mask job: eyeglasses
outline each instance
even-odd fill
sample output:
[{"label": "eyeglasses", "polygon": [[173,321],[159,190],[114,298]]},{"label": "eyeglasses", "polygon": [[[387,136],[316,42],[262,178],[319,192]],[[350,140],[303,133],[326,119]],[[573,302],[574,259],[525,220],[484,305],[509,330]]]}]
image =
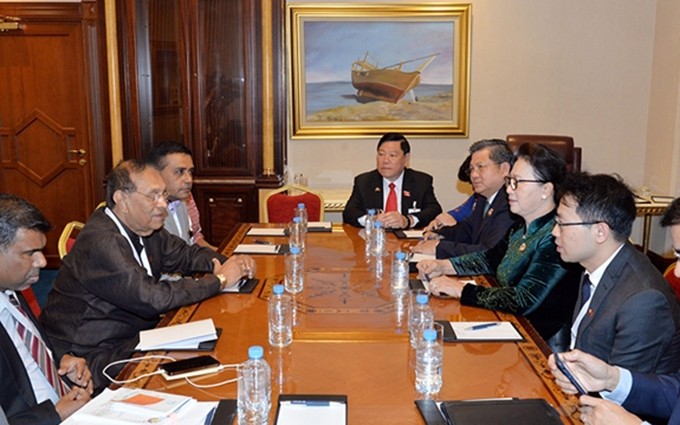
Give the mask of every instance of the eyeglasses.
[{"label": "eyeglasses", "polygon": [[547,181],[543,180],[522,179],[518,179],[513,177],[506,176],[505,179],[505,185],[510,187],[513,191],[518,189],[517,188],[519,183],[547,183]]},{"label": "eyeglasses", "polygon": [[165,191],[158,193],[149,195],[139,191],[134,191],[134,192],[144,196],[150,200],[155,203],[157,203],[162,200],[167,203],[169,196],[169,194],[167,190],[163,190]]},{"label": "eyeglasses", "polygon": [[601,223],[607,223],[601,220],[597,221],[572,222],[570,222],[564,223],[556,220],[555,222],[556,226],[558,226],[561,230],[563,227],[574,226],[587,226],[596,224]]}]

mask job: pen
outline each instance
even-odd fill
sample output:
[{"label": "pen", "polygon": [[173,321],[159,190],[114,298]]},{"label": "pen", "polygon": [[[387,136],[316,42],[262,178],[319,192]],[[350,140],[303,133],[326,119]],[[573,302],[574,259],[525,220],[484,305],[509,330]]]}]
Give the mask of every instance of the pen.
[{"label": "pen", "polygon": [[267,245],[271,245],[272,243],[272,242],[261,240],[255,240],[254,243],[256,244]]},{"label": "pen", "polygon": [[498,322],[494,322],[490,323],[486,323],[475,325],[465,328],[466,331],[471,331],[480,330],[500,325],[500,323]]}]

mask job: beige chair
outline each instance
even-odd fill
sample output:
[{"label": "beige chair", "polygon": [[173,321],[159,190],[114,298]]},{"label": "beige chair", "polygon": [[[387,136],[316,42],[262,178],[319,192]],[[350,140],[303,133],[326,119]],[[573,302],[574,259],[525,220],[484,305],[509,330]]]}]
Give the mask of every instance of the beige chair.
[{"label": "beige chair", "polygon": [[321,194],[303,186],[292,184],[286,185],[267,194],[264,201],[264,222],[271,223],[287,223],[291,221],[294,215],[294,209],[300,203],[304,203],[307,211],[309,221],[324,221],[324,200]]},{"label": "beige chair", "polygon": [[581,160],[582,150],[580,147],[574,146],[574,142],[573,138],[569,136],[553,135],[512,134],[507,136],[506,139],[512,151],[516,152],[520,145],[527,143],[536,143],[545,145],[555,150],[561,154],[567,164],[568,171],[581,171]]}]

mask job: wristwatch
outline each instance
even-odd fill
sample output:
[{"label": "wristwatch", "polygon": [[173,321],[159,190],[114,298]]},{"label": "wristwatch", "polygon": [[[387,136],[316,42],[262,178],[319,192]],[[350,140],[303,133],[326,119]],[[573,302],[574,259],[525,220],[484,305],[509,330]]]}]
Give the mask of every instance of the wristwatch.
[{"label": "wristwatch", "polygon": [[214,275],[218,278],[218,279],[220,282],[220,284],[222,287],[225,286],[226,280],[227,280],[225,276],[223,274],[219,273]]}]

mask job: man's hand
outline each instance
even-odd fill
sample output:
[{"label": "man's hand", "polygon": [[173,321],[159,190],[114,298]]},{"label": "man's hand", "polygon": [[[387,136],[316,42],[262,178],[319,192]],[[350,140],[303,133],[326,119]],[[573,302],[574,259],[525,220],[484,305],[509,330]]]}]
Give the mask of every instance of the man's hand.
[{"label": "man's hand", "polygon": [[220,274],[224,276],[225,280],[222,284],[221,289],[234,285],[243,277],[246,276],[253,277],[256,270],[256,265],[254,260],[252,257],[245,255],[233,255],[225,262],[221,264],[217,258],[212,259],[214,265],[213,274],[217,275]]},{"label": "man's hand", "polygon": [[457,224],[457,220],[447,212],[443,212],[438,215],[426,226],[424,230],[430,232],[438,229],[445,226],[453,226]]},{"label": "man's hand", "polygon": [[429,291],[433,296],[442,297],[447,297],[460,298],[462,294],[462,291],[465,285],[459,278],[443,276],[439,276],[431,279],[428,286],[429,287]]},{"label": "man's hand", "polygon": [[376,218],[377,221],[381,221],[384,228],[389,229],[399,229],[408,228],[410,223],[407,217],[396,211],[390,211],[392,212],[383,213],[379,214]]},{"label": "man's hand", "polygon": [[429,279],[446,274],[455,274],[455,271],[450,261],[448,260],[420,260],[416,266],[418,271],[421,278]]},{"label": "man's hand", "polygon": [[609,425],[613,424],[620,425],[640,425],[643,421],[636,416],[628,412],[622,407],[614,402],[585,395],[579,398],[581,405],[579,409],[581,414],[580,418],[583,423],[587,425]]},{"label": "man's hand", "polygon": [[62,420],[66,419],[85,404],[91,399],[90,394],[87,390],[76,386],[74,386],[69,393],[63,396],[55,405],[56,410]]},{"label": "man's hand", "polygon": [[66,354],[61,358],[58,373],[61,376],[66,376],[72,383],[88,392],[88,394],[93,394],[93,385],[91,372],[86,363],[85,359],[68,354]]},{"label": "man's hand", "polygon": [[[586,391],[593,392],[606,390],[613,391],[619,383],[619,371],[616,367],[611,366],[599,359],[591,355],[578,350],[571,351],[559,354],[565,365],[582,385]],[[577,390],[571,383],[567,377],[557,368],[553,353],[548,360],[548,364],[557,384],[561,387],[562,391],[568,394],[576,394]]]}]

